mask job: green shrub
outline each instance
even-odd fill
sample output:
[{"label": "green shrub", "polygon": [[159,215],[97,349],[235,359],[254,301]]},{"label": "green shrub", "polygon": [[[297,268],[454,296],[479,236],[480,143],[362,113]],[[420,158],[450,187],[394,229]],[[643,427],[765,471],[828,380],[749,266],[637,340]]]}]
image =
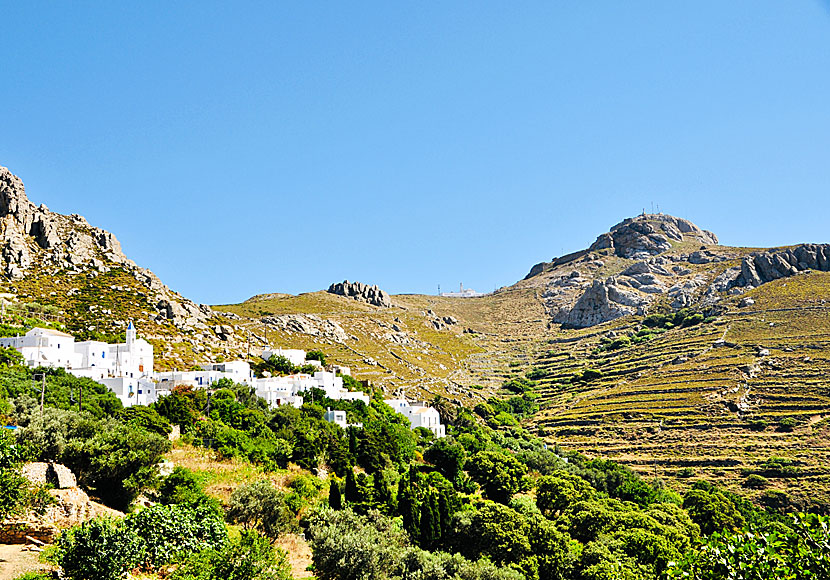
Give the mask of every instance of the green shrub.
[{"label": "green shrub", "polygon": [[779,422],[778,426],[778,430],[784,432],[792,432],[797,425],[797,420],[792,417],[783,417]]},{"label": "green shrub", "polygon": [[244,530],[238,538],[227,542],[220,548],[206,548],[186,558],[172,574],[169,580],[292,580],[291,569],[285,552],[274,547],[268,539],[254,531]]},{"label": "green shrub", "polygon": [[130,570],[136,567],[145,558],[141,539],[121,522],[108,519],[95,519],[65,531],[58,537],[55,555],[56,562],[63,570],[65,576],[73,580],[119,580]]},{"label": "green shrub", "polygon": [[266,480],[263,480],[243,485],[234,490],[229,500],[226,516],[229,522],[241,524],[247,529],[258,529],[270,537],[275,538],[290,528],[293,520],[293,516],[286,502],[285,494],[279,490]]},{"label": "green shrub", "polygon": [[125,519],[125,528],[142,539],[144,543],[144,562],[147,566],[156,568],[175,560],[183,554],[196,551],[202,547],[219,548],[227,538],[227,532],[219,512],[206,508],[192,508],[182,505],[167,505],[159,504],[128,515]]},{"label": "green shrub", "polygon": [[743,484],[744,487],[759,489],[767,486],[769,482],[767,479],[760,475],[756,474],[749,474],[744,481]]}]

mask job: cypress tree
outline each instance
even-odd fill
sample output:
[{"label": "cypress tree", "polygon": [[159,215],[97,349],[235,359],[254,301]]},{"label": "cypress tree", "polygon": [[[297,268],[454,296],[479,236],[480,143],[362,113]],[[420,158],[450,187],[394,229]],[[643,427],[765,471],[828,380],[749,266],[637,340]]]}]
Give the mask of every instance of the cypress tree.
[{"label": "cypress tree", "polygon": [[428,493],[423,502],[421,508],[420,537],[420,545],[424,548],[430,548],[440,539],[441,533],[438,510],[436,503],[436,498],[434,493]]},{"label": "cypress tree", "polygon": [[345,493],[344,493],[346,502],[351,503],[359,503],[362,499],[357,484],[353,470],[349,470],[346,475],[345,488]]},{"label": "cypress tree", "polygon": [[329,496],[329,504],[332,509],[337,510],[341,510],[343,507],[342,501],[342,497],[339,484],[335,478],[332,478],[330,483]]}]

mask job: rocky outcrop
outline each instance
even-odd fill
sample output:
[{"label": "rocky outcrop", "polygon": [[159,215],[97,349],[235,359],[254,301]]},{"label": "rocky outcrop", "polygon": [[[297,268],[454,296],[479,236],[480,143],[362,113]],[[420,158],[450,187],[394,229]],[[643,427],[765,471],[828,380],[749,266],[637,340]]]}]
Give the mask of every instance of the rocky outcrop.
[{"label": "rocky outcrop", "polygon": [[289,333],[297,333],[327,339],[339,343],[344,343],[349,340],[349,336],[338,322],[322,318],[316,315],[288,314],[290,315],[268,316],[264,317],[260,320],[265,324]]},{"label": "rocky outcrop", "polygon": [[590,287],[586,289],[573,307],[563,309],[554,317],[554,321],[570,327],[581,328],[592,326],[632,314],[642,314],[644,308],[650,301],[634,292],[624,290],[619,287],[617,279],[610,278],[604,281],[595,280]]},{"label": "rocky outcrop", "polygon": [[30,463],[23,467],[20,473],[36,486],[55,486],[46,490],[53,500],[42,513],[30,513],[0,522],[0,543],[13,544],[27,543],[30,537],[46,543],[52,543],[62,529],[75,526],[87,520],[99,517],[123,517],[124,514],[91,500],[87,494],[76,485],[75,475],[63,465],[51,463]]},{"label": "rocky outcrop", "polygon": [[72,488],[77,486],[77,481],[75,476],[70,469],[63,465],[54,463],[36,462],[26,464],[22,469],[21,474],[32,483],[41,486],[50,485],[58,489]]},{"label": "rocky outcrop", "polygon": [[347,279],[343,282],[333,284],[328,288],[328,292],[334,294],[354,299],[375,306],[387,308],[393,306],[390,295],[375,285],[369,285],[358,282],[351,283]]},{"label": "rocky outcrop", "polygon": [[151,302],[158,310],[157,321],[169,321],[181,328],[211,319],[215,315],[207,306],[197,304],[171,291],[151,271],[139,267],[125,256],[119,242],[112,233],[92,226],[79,214],[63,215],[50,211],[46,205],[37,206],[28,199],[22,180],[4,167],[0,167],[0,271],[12,280],[24,279],[29,273],[47,268],[54,270],[106,272],[113,268],[122,268],[148,289]]},{"label": "rocky outcrop", "polygon": [[644,214],[633,218],[629,218],[611,228],[610,232],[599,236],[596,241],[588,250],[593,251],[612,249],[618,257],[640,259],[665,252],[672,248],[671,240],[678,242],[685,241],[695,241],[705,245],[718,244],[717,237],[710,232],[701,229],[691,222],[684,219],[662,214]]},{"label": "rocky outcrop", "polygon": [[741,263],[740,267],[730,268],[717,277],[707,290],[706,298],[707,302],[717,302],[719,293],[728,292],[732,294],[755,288],[771,281],[792,276],[807,270],[830,271],[830,244],[803,244],[792,248],[775,251],[758,252],[744,258]]}]

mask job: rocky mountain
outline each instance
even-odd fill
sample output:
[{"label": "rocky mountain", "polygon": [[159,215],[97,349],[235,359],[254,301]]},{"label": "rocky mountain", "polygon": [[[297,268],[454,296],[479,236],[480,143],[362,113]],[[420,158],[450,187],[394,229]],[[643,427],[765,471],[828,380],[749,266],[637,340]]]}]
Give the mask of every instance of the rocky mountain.
[{"label": "rocky mountain", "polygon": [[44,203],[37,207],[27,198],[23,182],[4,167],[0,168],[0,268],[11,281],[22,280],[35,271],[68,272],[76,274],[89,268],[103,274],[114,268],[121,268],[148,290],[148,298],[157,311],[157,318],[171,321],[176,326],[191,325],[208,320],[213,314],[209,307],[197,304],[174,293],[149,270],[139,267],[125,256],[117,239],[112,233],[90,225],[83,217],[77,214],[67,216],[51,212]]},{"label": "rocky mountain", "polygon": [[644,214],[615,225],[586,250],[545,263],[537,264],[521,284],[545,288],[543,294],[552,322],[574,328],[589,327],[630,315],[645,316],[651,309],[663,306],[676,310],[691,307],[713,312],[723,296],[739,294],[767,282],[809,270],[829,271],[830,267],[830,247],[812,244],[774,251],[748,252],[744,249],[720,247],[715,235],[684,219],[662,214]]}]

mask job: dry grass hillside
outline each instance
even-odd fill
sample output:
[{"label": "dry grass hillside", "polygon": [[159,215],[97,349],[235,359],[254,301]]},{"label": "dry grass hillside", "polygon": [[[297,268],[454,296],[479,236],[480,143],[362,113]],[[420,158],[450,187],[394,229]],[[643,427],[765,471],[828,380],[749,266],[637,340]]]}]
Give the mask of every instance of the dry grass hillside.
[{"label": "dry grass hillside", "polygon": [[[826,379],[830,349],[830,273],[811,271],[771,282],[739,295],[724,296],[703,323],[650,333],[639,342],[644,315],[631,315],[584,329],[568,329],[553,323],[543,295],[549,274],[484,297],[465,299],[415,295],[393,296],[393,308],[380,308],[323,292],[300,295],[263,295],[240,304],[215,307],[220,311],[235,313],[249,332],[263,336],[267,325],[269,344],[327,351],[333,361],[350,366],[355,376],[391,391],[404,390],[411,396],[445,395],[467,406],[495,393],[510,377],[529,376],[536,380],[542,410],[526,422],[553,443],[620,461],[649,476],[656,476],[680,490],[696,477],[717,481],[771,505],[826,503],[830,494],[830,470],[827,466],[830,441],[830,388]],[[349,337],[345,342],[278,329],[262,322],[271,316],[309,314],[337,322]],[[730,259],[720,264],[688,265],[692,276],[705,276],[708,281],[750,253],[751,249],[721,248]],[[635,336],[635,341],[615,349],[600,348],[614,337]],[[605,267],[619,272],[623,259],[610,257]],[[668,312],[666,301],[657,299],[651,309]],[[435,325],[449,316],[457,323]],[[746,297],[755,304],[739,306]]]}]

